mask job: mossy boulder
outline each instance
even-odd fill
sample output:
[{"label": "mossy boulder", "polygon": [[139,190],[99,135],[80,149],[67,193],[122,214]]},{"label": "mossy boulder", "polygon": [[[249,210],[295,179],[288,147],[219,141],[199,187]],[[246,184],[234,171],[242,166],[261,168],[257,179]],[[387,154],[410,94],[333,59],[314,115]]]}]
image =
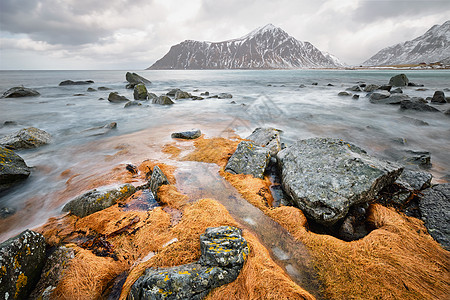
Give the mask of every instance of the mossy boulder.
[{"label": "mossy boulder", "polygon": [[28,299],[29,295],[41,276],[41,272],[45,262],[45,257],[46,245],[44,237],[40,234],[29,230],[26,230],[20,234],[0,244],[0,299]]},{"label": "mossy boulder", "polygon": [[134,193],[136,189],[133,185],[129,184],[125,184],[115,188],[111,188],[95,189],[87,192],[75,198],[70,201],[63,207],[62,212],[69,212],[81,218],[91,214],[109,207],[115,204],[120,200],[128,197]]},{"label": "mossy boulder", "polygon": [[134,90],[133,95],[135,100],[147,100],[148,98],[148,92],[146,86],[142,83],[141,83],[134,86]]},{"label": "mossy boulder", "polygon": [[27,149],[32,148],[36,148],[50,143],[51,139],[51,135],[45,131],[34,127],[28,127],[30,128],[25,128],[18,131],[10,135],[4,137],[0,139],[0,146],[14,150]]},{"label": "mossy boulder", "polygon": [[31,97],[38,96],[41,94],[35,90],[23,87],[24,86],[19,86],[21,87],[15,87],[11,88],[4,92],[2,96],[0,98],[12,98],[27,97]]},{"label": "mossy boulder", "polygon": [[29,177],[31,171],[24,161],[19,155],[15,154],[12,150],[0,147],[0,192],[6,190],[23,181]]}]

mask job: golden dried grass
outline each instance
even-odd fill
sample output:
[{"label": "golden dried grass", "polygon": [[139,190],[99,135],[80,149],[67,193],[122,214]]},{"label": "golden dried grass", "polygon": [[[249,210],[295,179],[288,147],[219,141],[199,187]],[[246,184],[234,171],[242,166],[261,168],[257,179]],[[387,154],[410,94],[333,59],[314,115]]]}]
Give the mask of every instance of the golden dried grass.
[{"label": "golden dried grass", "polygon": [[192,152],[181,158],[181,160],[190,161],[194,161],[219,164],[217,165],[221,166],[225,166],[228,160],[231,155],[235,151],[238,144],[239,144],[240,140],[231,140],[223,138],[217,138],[205,139],[204,137],[200,137],[194,141],[195,150]]}]

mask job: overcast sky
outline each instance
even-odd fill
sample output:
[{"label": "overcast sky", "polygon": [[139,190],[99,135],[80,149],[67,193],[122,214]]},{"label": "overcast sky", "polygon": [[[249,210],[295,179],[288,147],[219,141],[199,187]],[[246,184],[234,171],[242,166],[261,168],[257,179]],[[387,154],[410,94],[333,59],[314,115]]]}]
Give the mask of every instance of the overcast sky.
[{"label": "overcast sky", "polygon": [[300,41],[308,41],[321,50],[332,53],[348,64],[359,65],[382,48],[420,36],[435,24],[441,24],[450,19],[450,0],[248,0],[42,0],[0,0],[0,69],[145,69],[168,52],[170,46],[187,39],[214,41],[221,41],[242,36],[256,28],[271,23],[281,28]]}]

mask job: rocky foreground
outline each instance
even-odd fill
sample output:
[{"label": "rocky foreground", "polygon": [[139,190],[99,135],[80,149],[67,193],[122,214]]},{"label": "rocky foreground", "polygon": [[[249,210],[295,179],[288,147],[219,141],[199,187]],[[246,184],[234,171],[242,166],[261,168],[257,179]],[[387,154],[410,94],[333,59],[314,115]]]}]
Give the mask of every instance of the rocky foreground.
[{"label": "rocky foreground", "polygon": [[[65,201],[60,216],[50,219],[42,227],[26,231],[0,244],[0,297],[7,299],[313,299],[446,299],[450,290],[450,235],[449,222],[450,184],[432,184],[432,175],[426,171],[431,161],[425,154],[413,153],[392,162],[368,155],[364,149],[342,140],[323,137],[300,140],[287,146],[282,143],[282,131],[274,128],[258,128],[247,138],[204,137],[200,130],[182,130],[171,135],[173,140],[161,149],[173,161],[172,165],[149,159],[115,167],[106,177],[119,179],[112,185],[98,179],[97,187]],[[176,164],[187,161],[218,165],[220,175],[245,199],[278,224],[308,250],[306,256],[312,260],[311,271],[320,286],[303,285],[293,279],[291,265],[279,266],[274,259],[282,249],[268,251],[249,226],[235,219],[218,199],[186,196],[177,189]],[[13,189],[33,171],[12,150],[42,146],[51,141],[51,136],[34,128],[0,139],[1,189]],[[152,97],[145,88],[150,82],[136,74],[128,73],[127,79],[137,101],[173,102],[194,96],[176,89],[167,95]],[[393,97],[392,86],[409,85],[405,75],[392,78],[388,88],[370,85],[353,87],[368,90],[370,102]],[[274,199],[273,187],[278,185],[284,205]],[[433,102],[446,100],[444,92],[435,94]],[[400,105],[405,101],[427,105],[421,101],[402,99]],[[112,100],[120,102],[120,95],[110,95]],[[68,82],[63,84],[90,84],[90,82]],[[91,132],[103,131],[103,126]]]}]

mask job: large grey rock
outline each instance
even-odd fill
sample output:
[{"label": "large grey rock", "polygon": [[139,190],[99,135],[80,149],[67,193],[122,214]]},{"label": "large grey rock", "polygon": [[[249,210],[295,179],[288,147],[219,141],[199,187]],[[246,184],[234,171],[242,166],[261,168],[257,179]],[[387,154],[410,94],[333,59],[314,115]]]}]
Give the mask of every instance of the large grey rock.
[{"label": "large grey rock", "polygon": [[158,193],[157,193],[160,186],[164,185],[169,184],[169,182],[167,178],[160,168],[156,165],[153,169],[152,175],[149,182],[151,191],[157,200],[159,199],[158,197]]},{"label": "large grey rock", "polygon": [[225,226],[214,228],[208,228],[205,233],[200,237],[201,251],[201,257],[198,262],[170,268],[151,269],[147,269],[141,277],[136,280],[131,289],[128,299],[138,300],[149,299],[196,299],[194,300],[203,299],[212,289],[231,282],[237,278],[249,252],[246,240],[242,237],[241,230],[233,227]]},{"label": "large grey rock", "polygon": [[187,130],[189,131],[176,132],[172,133],[171,136],[172,138],[185,139],[195,139],[201,136],[201,131],[198,129]]},{"label": "large grey rock", "polygon": [[439,110],[435,108],[424,103],[418,101],[404,100],[400,102],[400,109],[403,110],[412,110],[428,112],[440,112]]},{"label": "large grey rock", "polygon": [[400,87],[403,86],[408,86],[409,80],[405,74],[401,74],[391,77],[390,82],[389,80],[389,85],[394,86]]},{"label": "large grey rock", "polygon": [[395,94],[399,93],[402,94],[403,92],[403,90],[399,87],[396,88],[390,91],[391,94]]},{"label": "large grey rock", "polygon": [[412,190],[419,191],[431,186],[432,174],[422,171],[417,171],[406,169],[405,169],[399,177],[396,183],[402,185],[402,186]]},{"label": "large grey rock", "polygon": [[0,139],[0,146],[15,150],[34,148],[36,148],[46,144],[50,143],[51,139],[51,135],[45,131],[34,127],[30,127],[22,129],[17,132],[10,135],[4,137]]},{"label": "large grey rock", "polygon": [[391,94],[388,98],[380,99],[373,100],[371,97],[370,101],[371,103],[380,104],[389,104],[398,105],[402,102],[400,101],[408,100],[410,99],[408,95],[402,94],[398,94]]},{"label": "large grey rock", "polygon": [[69,212],[81,218],[91,214],[109,207],[117,203],[117,201],[128,197],[136,191],[136,189],[133,185],[129,184],[125,184],[116,188],[112,188],[96,189],[89,191],[73,199],[64,206],[62,210],[64,212]]},{"label": "large grey rock", "polygon": [[152,101],[153,104],[166,105],[171,105],[175,103],[167,96],[161,95],[163,96],[156,97],[158,98],[153,98]]},{"label": "large grey rock", "polygon": [[15,87],[11,88],[4,92],[2,96],[0,98],[9,98],[28,97],[38,96],[41,94],[35,90],[23,87],[23,86],[19,87]]},{"label": "large grey rock", "polygon": [[114,103],[119,103],[131,101],[129,99],[124,96],[119,95],[118,92],[111,92],[108,97],[108,101]]},{"label": "large grey rock", "polygon": [[255,143],[260,146],[265,147],[270,150],[270,155],[275,156],[281,149],[281,140],[280,136],[281,130],[273,128],[256,128],[251,135],[245,138]]},{"label": "large grey rock", "polygon": [[192,95],[190,93],[186,92],[180,90],[175,93],[175,100],[183,99],[187,99],[192,97]]},{"label": "large grey rock", "polygon": [[423,219],[430,235],[445,248],[450,251],[450,183],[432,186],[434,187],[427,189],[422,192],[422,197],[419,202],[419,208]]},{"label": "large grey rock", "polygon": [[354,145],[337,139],[325,138],[314,138],[298,141],[278,153],[278,161],[281,172],[282,185],[285,191],[308,217],[323,225],[330,226],[345,217],[351,206],[371,201],[380,190],[387,185],[392,184],[402,172],[403,168],[396,164],[379,160],[370,156],[362,149]]},{"label": "large grey rock", "polygon": [[447,103],[447,101],[445,95],[443,91],[435,91],[435,92],[431,100],[432,103],[436,103],[443,104]]},{"label": "large grey rock", "polygon": [[30,168],[26,165],[24,161],[19,155],[15,154],[12,150],[0,147],[0,192],[6,190],[23,181],[29,177],[30,173]]},{"label": "large grey rock", "polygon": [[374,84],[370,84],[365,87],[364,88],[364,92],[372,92],[378,89],[379,87],[379,86]]},{"label": "large grey rock", "polygon": [[134,88],[133,95],[135,100],[147,100],[148,98],[148,92],[146,86],[143,84],[141,83],[134,86]]},{"label": "large grey rock", "polygon": [[371,102],[376,101],[382,99],[388,98],[390,95],[389,91],[381,90],[380,91],[374,92],[370,94],[369,98]]},{"label": "large grey rock", "polygon": [[28,299],[29,295],[41,276],[41,272],[45,262],[45,254],[46,246],[44,237],[40,234],[29,230],[26,230],[20,234],[0,244],[0,299]]},{"label": "large grey rock", "polygon": [[78,81],[66,80],[59,83],[59,86],[76,85],[86,85],[94,83],[94,81],[90,80],[82,81]]},{"label": "large grey rock", "polygon": [[137,84],[142,84],[146,85],[147,84],[151,84],[151,81],[135,73],[126,72],[126,80],[130,83],[125,87],[132,89],[130,88],[134,88]]},{"label": "large grey rock", "polygon": [[241,141],[238,145],[236,150],[229,160],[224,170],[233,174],[249,174],[257,178],[264,179],[264,172],[269,162],[270,158],[270,150],[264,147],[258,146],[251,142],[245,141]]}]

